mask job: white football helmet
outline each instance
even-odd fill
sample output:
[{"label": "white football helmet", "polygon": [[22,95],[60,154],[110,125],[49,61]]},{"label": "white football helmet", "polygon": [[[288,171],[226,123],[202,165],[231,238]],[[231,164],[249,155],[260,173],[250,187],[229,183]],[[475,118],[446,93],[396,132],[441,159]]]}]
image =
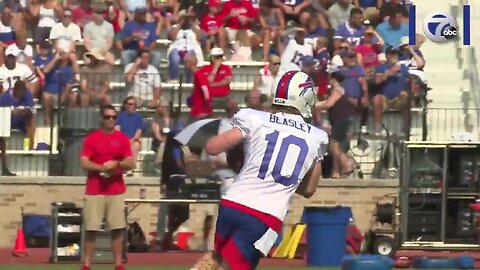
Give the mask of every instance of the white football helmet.
[{"label": "white football helmet", "polygon": [[310,118],[312,115],[312,107],[314,106],[316,99],[316,95],[314,89],[314,82],[306,73],[299,71],[289,71],[279,78],[275,83],[276,88],[273,94],[272,105],[287,106],[296,108],[304,118]]}]

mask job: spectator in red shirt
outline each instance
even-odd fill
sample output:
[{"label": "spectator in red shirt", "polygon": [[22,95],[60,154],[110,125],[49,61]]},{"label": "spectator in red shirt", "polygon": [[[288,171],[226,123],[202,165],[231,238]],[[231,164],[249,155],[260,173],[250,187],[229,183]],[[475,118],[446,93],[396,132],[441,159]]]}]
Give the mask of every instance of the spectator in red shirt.
[{"label": "spectator in red shirt", "polygon": [[93,19],[93,10],[91,6],[91,1],[89,0],[82,0],[78,6],[72,9],[72,22],[77,25],[83,30],[85,25]]},{"label": "spectator in red shirt", "polygon": [[[374,29],[370,27],[365,30],[363,40],[362,38],[362,43],[355,48],[355,52],[357,53],[357,60],[358,64],[362,66],[365,69],[367,76],[373,76],[373,72],[376,66],[380,63],[378,57],[379,54],[383,51],[384,43],[383,39],[381,37]],[[374,44],[374,38],[378,41]]]},{"label": "spectator in red shirt", "polygon": [[193,82],[194,85],[192,93],[187,103],[189,103],[191,120],[193,121],[199,119],[209,117],[213,112],[212,107],[212,103],[207,76],[202,69],[197,67],[197,59],[192,53],[186,56],[185,60],[187,67],[191,70],[194,79]]},{"label": "spectator in red shirt", "polygon": [[256,38],[256,36],[250,29],[252,28],[252,24],[257,21],[259,15],[257,9],[253,6],[252,1],[248,0],[230,0],[225,2],[221,13],[220,14],[223,18],[225,26],[227,37],[230,42],[235,40],[236,35],[238,30],[247,30],[249,36],[252,40],[252,46],[259,43],[259,38]]},{"label": "spectator in red shirt", "polygon": [[233,76],[231,67],[223,64],[224,54],[223,49],[216,47],[211,50],[210,57],[210,64],[202,67],[202,71],[208,80],[208,84],[212,101],[212,105],[214,109],[228,109],[230,103],[229,101],[231,92],[230,83],[232,82]]},{"label": "spectator in red shirt", "polygon": [[112,239],[112,247],[115,260],[115,270],[124,270],[122,263],[122,255],[124,239],[124,230],[126,226],[126,219],[124,209],[124,195],[126,188],[122,175],[123,171],[127,171],[132,170],[135,166],[131,151],[129,138],[124,134],[114,129],[118,113],[112,105],[104,105],[100,110],[102,118],[101,124],[101,128],[89,134],[85,139],[81,153],[81,167],[88,172],[83,213],[84,224],[86,232],[85,249],[85,258],[83,263],[82,270],[90,270],[90,265],[92,256],[95,249],[96,232],[101,230],[103,221],[106,218],[107,226],[111,231]]},{"label": "spectator in red shirt", "polygon": [[207,52],[210,52],[211,48],[216,44],[225,51],[226,47],[226,33],[223,27],[223,19],[219,13],[219,9],[221,5],[220,0],[209,0],[208,2],[209,12],[203,17],[201,21],[200,26],[204,33],[207,37],[205,45]]}]

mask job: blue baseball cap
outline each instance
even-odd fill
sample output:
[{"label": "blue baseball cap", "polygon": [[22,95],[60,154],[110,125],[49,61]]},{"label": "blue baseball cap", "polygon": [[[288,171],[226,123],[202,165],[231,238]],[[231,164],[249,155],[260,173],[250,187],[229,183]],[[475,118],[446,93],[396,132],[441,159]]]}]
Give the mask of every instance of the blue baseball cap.
[{"label": "blue baseball cap", "polygon": [[306,55],[302,57],[301,60],[302,65],[313,65],[315,63],[315,59],[312,57],[314,56]]}]

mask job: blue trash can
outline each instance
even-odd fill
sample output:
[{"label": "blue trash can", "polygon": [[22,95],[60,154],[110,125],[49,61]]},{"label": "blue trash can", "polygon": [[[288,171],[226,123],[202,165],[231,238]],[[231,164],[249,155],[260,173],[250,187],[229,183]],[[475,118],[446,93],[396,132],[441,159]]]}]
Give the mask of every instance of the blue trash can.
[{"label": "blue trash can", "polygon": [[304,218],[307,225],[307,265],[317,267],[340,267],[341,265],[342,259],[346,252],[346,245],[347,227],[352,216],[352,212],[350,207],[344,207],[340,206],[332,207],[307,207],[304,208]]}]

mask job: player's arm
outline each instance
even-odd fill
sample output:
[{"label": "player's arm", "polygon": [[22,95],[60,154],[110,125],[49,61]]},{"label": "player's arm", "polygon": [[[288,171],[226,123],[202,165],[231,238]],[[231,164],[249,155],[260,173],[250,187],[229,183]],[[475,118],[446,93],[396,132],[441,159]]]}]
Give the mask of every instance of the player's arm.
[{"label": "player's arm", "polygon": [[235,127],[225,132],[215,136],[209,139],[205,147],[205,152],[209,155],[215,156],[221,153],[231,149],[243,140],[245,134],[237,127]]},{"label": "player's arm", "polygon": [[307,173],[304,178],[299,185],[296,190],[296,193],[303,196],[303,197],[308,198],[312,197],[314,194],[318,185],[319,180],[321,176],[321,163],[319,162],[315,162],[313,166]]}]

